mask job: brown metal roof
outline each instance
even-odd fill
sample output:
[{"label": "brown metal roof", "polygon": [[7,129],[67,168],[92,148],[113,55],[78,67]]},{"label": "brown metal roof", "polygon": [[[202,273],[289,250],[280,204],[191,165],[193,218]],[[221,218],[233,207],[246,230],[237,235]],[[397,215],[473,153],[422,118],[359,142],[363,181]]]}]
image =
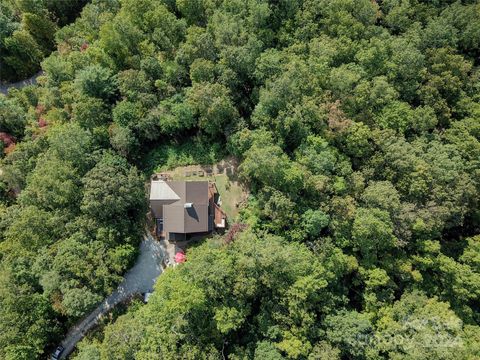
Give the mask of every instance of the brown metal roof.
[{"label": "brown metal roof", "polygon": [[[167,183],[178,196],[179,200],[167,204],[163,204],[163,210],[164,228],[166,233],[186,233],[207,232],[209,229],[208,198],[208,181],[173,181]],[[193,207],[185,208],[186,203],[191,203]]]}]

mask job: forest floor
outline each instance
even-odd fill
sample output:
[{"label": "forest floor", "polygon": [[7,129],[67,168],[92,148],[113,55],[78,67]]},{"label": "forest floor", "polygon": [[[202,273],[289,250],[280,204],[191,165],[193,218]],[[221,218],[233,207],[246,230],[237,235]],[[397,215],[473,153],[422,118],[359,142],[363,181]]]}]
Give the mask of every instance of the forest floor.
[{"label": "forest floor", "polygon": [[69,331],[65,338],[61,344],[65,349],[60,359],[65,359],[73,350],[78,342],[86,335],[86,333],[96,325],[102,317],[120,303],[127,300],[136,294],[148,292],[152,291],[155,282],[158,277],[163,271],[162,262],[164,254],[159,242],[153,239],[154,238],[147,232],[140,246],[140,254],[135,264],[126,274],[122,282],[115,291],[109,296],[92,312],[73,327]]}]

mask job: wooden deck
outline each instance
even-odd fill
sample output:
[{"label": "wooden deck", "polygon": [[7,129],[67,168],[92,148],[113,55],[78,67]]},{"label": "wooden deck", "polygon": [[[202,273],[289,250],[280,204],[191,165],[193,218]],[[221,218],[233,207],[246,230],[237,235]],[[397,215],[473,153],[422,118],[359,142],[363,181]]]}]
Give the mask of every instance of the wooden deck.
[{"label": "wooden deck", "polygon": [[218,197],[218,191],[214,182],[209,182],[209,198],[210,206],[213,210],[214,220],[214,227],[217,228],[225,228],[226,226],[227,215],[226,214],[220,207],[216,202]]}]

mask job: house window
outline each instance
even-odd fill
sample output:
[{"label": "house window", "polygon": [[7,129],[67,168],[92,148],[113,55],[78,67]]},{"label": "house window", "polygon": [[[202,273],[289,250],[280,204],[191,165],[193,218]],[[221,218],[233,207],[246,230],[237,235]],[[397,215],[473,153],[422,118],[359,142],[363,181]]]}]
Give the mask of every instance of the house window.
[{"label": "house window", "polygon": [[163,232],[164,226],[163,218],[161,219],[157,219],[156,222],[157,231],[157,235],[159,235]]},{"label": "house window", "polygon": [[186,234],[180,233],[171,233],[173,232],[169,233],[169,240],[172,241],[185,241],[187,239]]}]

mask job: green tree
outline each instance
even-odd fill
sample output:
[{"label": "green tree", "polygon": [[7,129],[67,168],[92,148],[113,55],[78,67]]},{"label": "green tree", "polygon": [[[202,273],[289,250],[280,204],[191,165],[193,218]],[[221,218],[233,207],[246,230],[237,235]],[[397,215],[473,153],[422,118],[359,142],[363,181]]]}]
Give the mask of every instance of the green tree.
[{"label": "green tree", "polygon": [[118,103],[113,109],[112,113],[113,121],[117,124],[121,126],[127,127],[129,126],[133,127],[138,123],[141,115],[141,110],[139,105],[140,104],[125,100]]},{"label": "green tree", "polygon": [[382,111],[380,115],[377,120],[378,126],[383,129],[391,129],[399,131],[400,133],[404,133],[412,127],[413,119],[413,111],[408,104],[400,101],[395,101],[386,106]]},{"label": "green tree", "polygon": [[123,158],[106,152],[102,157],[98,163],[87,173],[83,179],[84,191],[81,206],[82,212],[88,216],[99,221],[115,221],[122,218],[128,221],[139,221],[140,217],[144,216],[145,204],[145,199],[143,181],[135,168],[130,166]]},{"label": "green tree", "polygon": [[4,40],[6,53],[3,57],[3,61],[6,67],[7,78],[13,79],[17,77],[26,78],[34,74],[37,70],[43,57],[43,52],[30,33],[25,30],[15,30],[12,35]]},{"label": "green tree", "polygon": [[[242,352],[238,334],[243,333],[251,336],[256,348],[252,356],[267,356],[277,359],[284,351],[288,357],[297,357],[299,353],[307,355],[310,348],[310,336],[315,337],[315,314],[334,299],[329,299],[325,289],[330,278],[311,252],[301,245],[282,243],[281,239],[268,236],[260,240],[246,233],[243,239],[238,239],[230,246],[216,246],[209,242],[187,252],[188,261],[173,271],[168,271],[159,278],[156,289],[147,306],[126,315],[109,328],[103,344],[105,355],[113,352],[121,357],[148,358],[157,356],[159,352],[168,357],[193,355],[198,358],[220,357],[221,352],[232,357]],[[229,289],[234,289],[230,297],[218,296],[227,293]],[[259,326],[260,333],[251,327],[256,322]],[[212,264],[208,270],[204,267],[207,263]],[[260,306],[251,306],[256,301]],[[185,337],[186,333],[194,335]]]},{"label": "green tree", "polygon": [[258,343],[255,349],[254,359],[257,360],[263,359],[268,360],[279,360],[284,359],[284,358],[276,347],[272,343],[265,341]]},{"label": "green tree", "polygon": [[326,336],[329,341],[338,346],[344,356],[347,356],[361,359],[366,357],[370,339],[368,338],[374,335],[374,331],[373,326],[368,316],[354,311],[343,310],[334,315],[328,315],[325,320],[326,332]]},{"label": "green tree", "polygon": [[434,359],[456,359],[462,348],[462,322],[449,307],[449,305],[439,301],[435,298],[429,298],[418,292],[404,293],[400,300],[380,311],[380,318],[376,325],[377,349],[387,354],[392,358],[421,359],[428,357]]},{"label": "green tree", "polygon": [[142,340],[144,332],[144,324],[132,314],[127,314],[127,315],[120,317],[113,326],[109,327],[105,333],[105,337],[102,346],[100,346],[100,353],[102,359],[118,358],[134,360],[136,352]]},{"label": "green tree", "polygon": [[302,216],[302,226],[304,230],[308,236],[314,238],[320,235],[320,233],[324,228],[328,226],[329,220],[329,216],[324,212],[320,210],[316,210],[308,209]]},{"label": "green tree", "polygon": [[64,291],[63,296],[62,304],[65,309],[67,315],[77,318],[82,316],[87,313],[95,307],[102,299],[102,297],[96,294],[91,293],[88,289],[84,288],[73,288]]},{"label": "green tree", "polygon": [[84,341],[83,341],[78,344],[78,354],[73,358],[76,360],[99,360],[101,359],[100,350],[98,345],[96,342],[90,343],[88,343]]},{"label": "green tree", "polygon": [[48,147],[48,151],[49,155],[70,163],[79,170],[82,175],[92,164],[92,151],[94,150],[94,146],[91,134],[88,130],[83,129],[76,123],[72,123],[51,128],[47,135]]},{"label": "green tree", "polygon": [[376,208],[366,209],[360,208],[356,210],[355,219],[352,226],[352,238],[354,247],[365,257],[366,261],[373,261],[382,256],[384,251],[392,250],[396,245],[396,239],[393,233],[393,226],[389,214],[385,211]]},{"label": "green tree", "polygon": [[263,205],[263,214],[270,219],[268,226],[273,230],[279,233],[284,229],[290,227],[295,220],[293,215],[295,208],[295,203],[290,198],[279,191],[267,187],[259,194],[261,204]]},{"label": "green tree", "polygon": [[109,130],[110,134],[110,142],[113,148],[118,151],[119,154],[126,157],[133,154],[138,145],[138,142],[134,134],[130,128],[122,126],[112,125]]},{"label": "green tree", "polygon": [[19,103],[13,99],[8,99],[5,97],[0,95],[0,128],[2,132],[6,132],[14,136],[19,138],[23,137],[24,132],[27,121],[25,114]]},{"label": "green tree", "polygon": [[73,210],[77,208],[78,201],[81,199],[80,186],[81,184],[79,180],[77,171],[67,162],[63,162],[55,158],[46,159],[41,158],[33,172],[27,178],[27,186],[21,194],[19,200],[22,205],[31,205],[48,210]]},{"label": "green tree", "polygon": [[339,360],[340,358],[340,351],[339,349],[334,347],[327,342],[326,341],[322,341],[315,345],[311,353],[308,358],[308,360]]},{"label": "green tree", "polygon": [[92,129],[96,127],[104,125],[109,121],[110,115],[108,108],[105,103],[101,99],[90,97],[82,97],[79,101],[75,102],[72,107],[72,117],[75,122],[81,126],[86,129]]},{"label": "green tree", "polygon": [[38,155],[44,151],[47,146],[45,138],[41,137],[30,141],[24,141],[18,144],[13,151],[4,158],[2,162],[2,178],[10,189],[17,191],[19,191],[25,186],[27,174],[35,168]]},{"label": "green tree", "polygon": [[33,293],[32,288],[24,284],[19,284],[15,277],[14,270],[21,270],[21,268],[7,270],[2,266],[0,281],[0,317],[2,320],[0,324],[0,356],[5,359],[11,360],[16,359],[26,359],[34,357],[39,358],[44,352],[44,345],[59,331],[53,319],[51,310],[48,300],[40,294]]},{"label": "green tree", "polygon": [[118,78],[118,88],[121,95],[125,97],[131,101],[135,101],[140,98],[141,94],[151,92],[153,89],[153,85],[149,76],[144,72],[146,71],[141,71],[130,69],[118,73],[117,80]]},{"label": "green tree", "polygon": [[75,85],[79,92],[87,96],[95,97],[107,100],[113,97],[116,91],[116,81],[115,77],[110,69],[97,65],[91,65],[79,71],[78,70],[75,80]]},{"label": "green tree", "polygon": [[22,21],[24,29],[30,33],[45,55],[50,51],[53,50],[54,40],[54,35],[57,28],[54,22],[44,16],[27,12],[23,14],[23,18]]},{"label": "green tree", "polygon": [[367,207],[376,208],[387,211],[391,215],[395,215],[399,211],[401,203],[400,199],[400,195],[391,182],[387,181],[379,181],[370,183],[365,189],[362,195],[362,200]]},{"label": "green tree", "polygon": [[64,223],[65,219],[62,218],[60,213],[51,213],[39,208],[32,206],[29,206],[18,209],[17,211],[6,214],[11,217],[8,227],[4,234],[5,242],[4,246],[5,254],[14,257],[19,254],[35,256],[37,251],[50,245],[59,239],[64,228]]},{"label": "green tree", "polygon": [[238,113],[232,103],[228,89],[222,85],[218,84],[203,83],[201,84],[195,84],[188,93],[187,100],[194,113],[198,118],[198,126],[208,134],[213,136],[224,133],[224,129],[235,122],[238,118]]},{"label": "green tree", "polygon": [[158,107],[154,108],[150,114],[154,119],[160,130],[164,134],[171,136],[191,129],[197,124],[192,107],[188,103],[184,102],[182,97],[174,97],[163,101],[162,101]]}]

